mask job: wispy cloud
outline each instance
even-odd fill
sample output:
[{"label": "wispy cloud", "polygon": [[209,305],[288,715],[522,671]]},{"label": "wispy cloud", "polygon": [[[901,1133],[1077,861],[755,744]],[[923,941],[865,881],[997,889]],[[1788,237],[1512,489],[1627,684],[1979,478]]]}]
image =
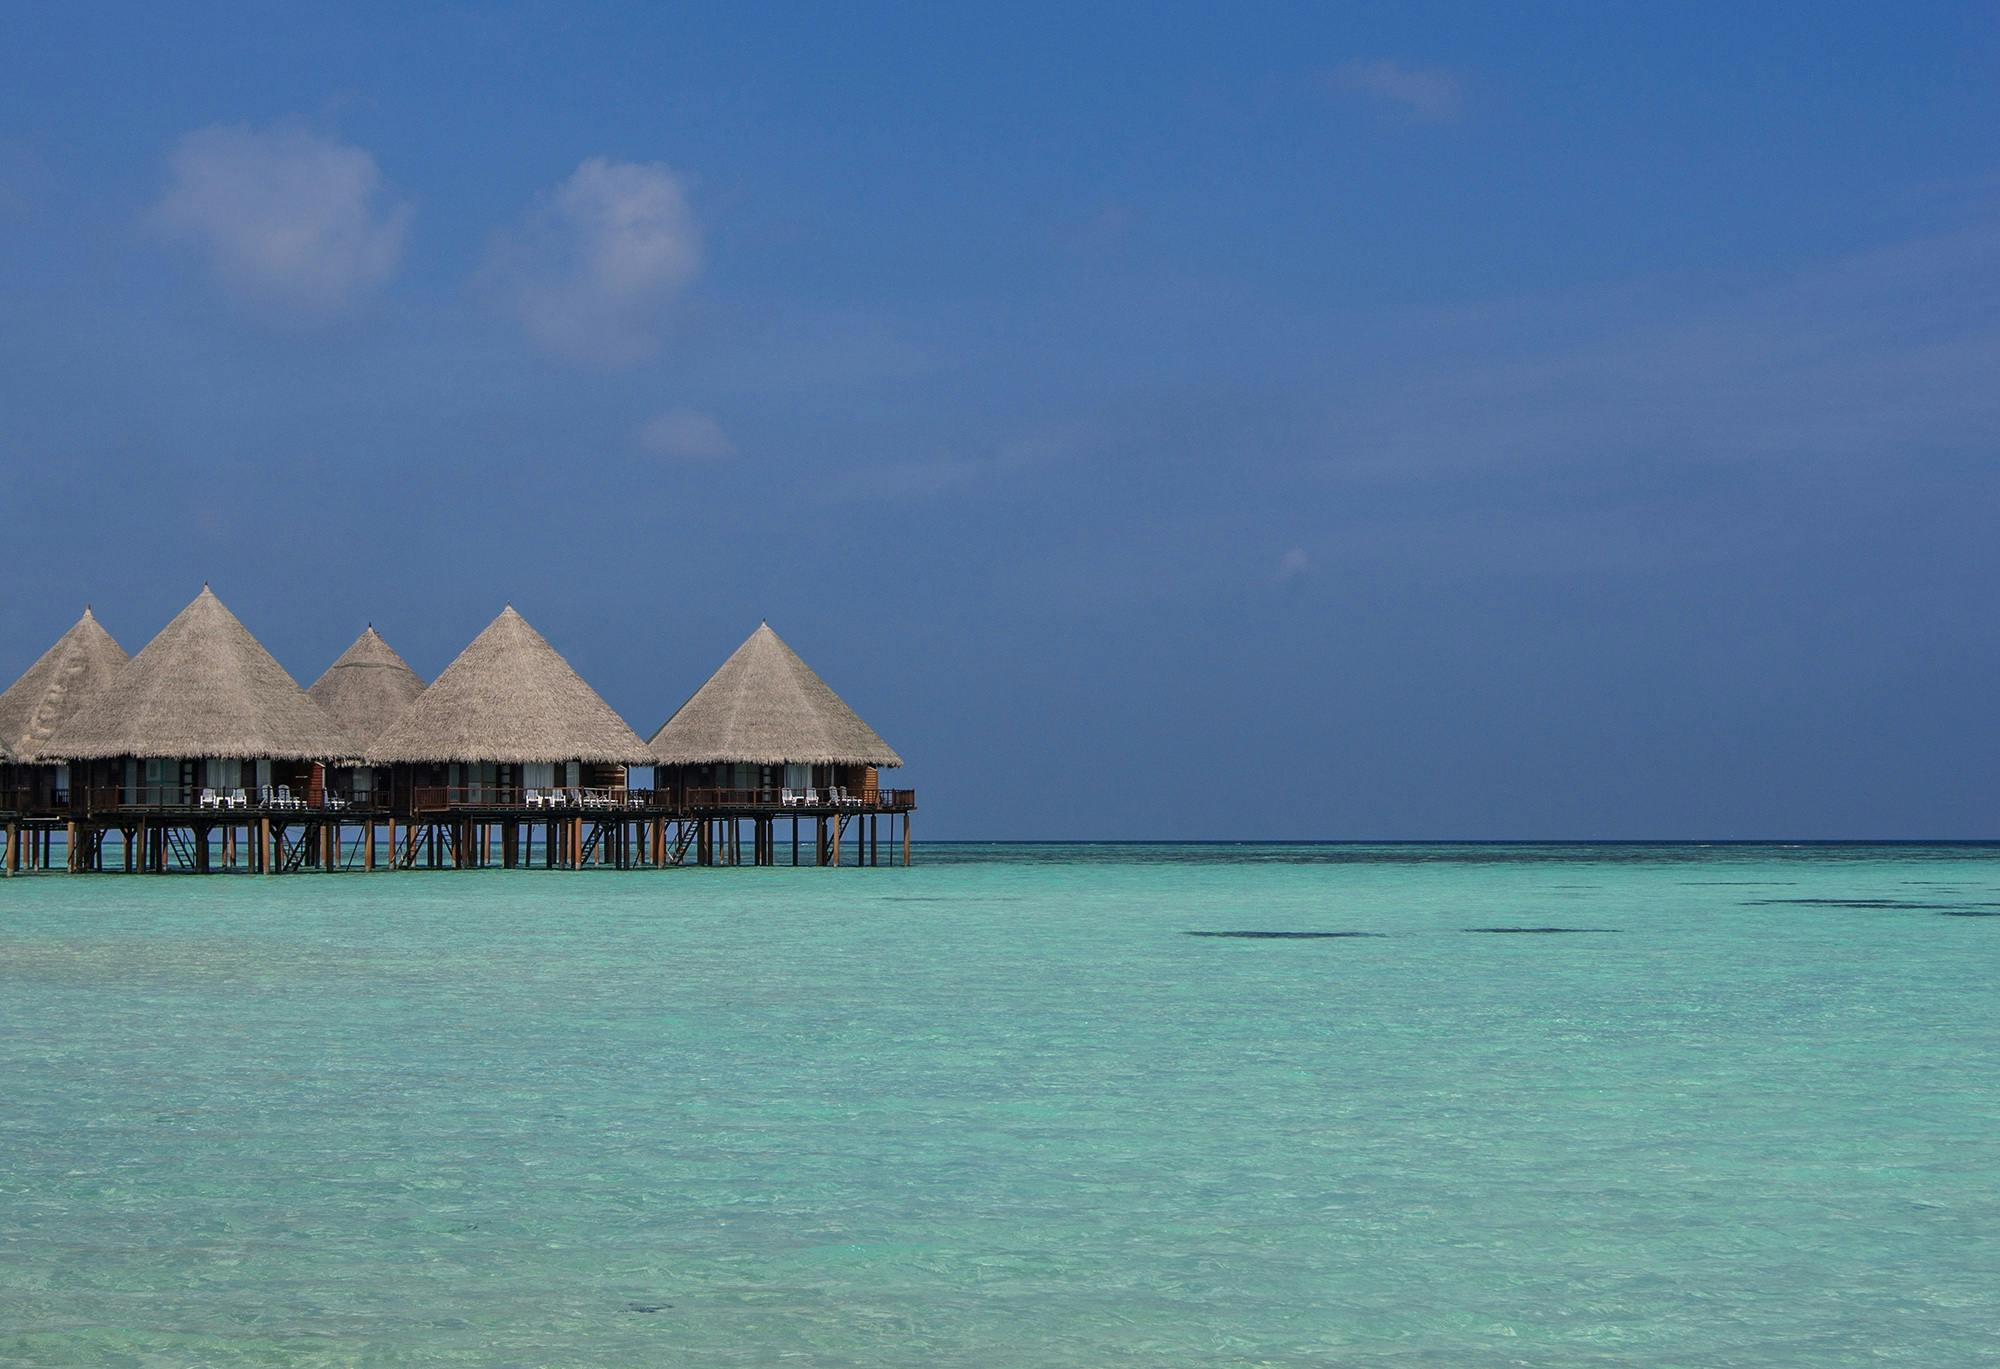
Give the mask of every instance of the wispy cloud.
[{"label": "wispy cloud", "polygon": [[1447,68],[1432,66],[1413,66],[1387,57],[1347,61],[1328,74],[1327,84],[1337,92],[1369,100],[1423,123],[1447,123],[1456,121],[1462,112],[1463,96],[1462,78]]},{"label": "wispy cloud", "polygon": [[1420,479],[1481,469],[1658,462],[1898,460],[1989,451],[2000,422],[2000,394],[1990,380],[2000,369],[2000,294],[1987,283],[2000,278],[2000,230],[1990,225],[1846,256],[1757,287],[1636,287],[1609,298],[1518,301],[1490,313],[1412,324],[1411,357],[1355,374],[1328,421],[1329,471],[1370,479]]},{"label": "wispy cloud", "polygon": [[386,191],[374,158],[363,149],[294,126],[254,129],[243,125],[218,125],[190,132],[178,140],[167,156],[168,187],[151,211],[152,221],[166,232],[200,248],[219,282],[245,299],[308,314],[331,314],[346,308],[388,280],[401,258],[411,207]]},{"label": "wispy cloud", "polygon": [[1295,547],[1288,550],[1280,557],[1275,578],[1281,584],[1292,582],[1309,573],[1312,568],[1312,560],[1303,548]]},{"label": "wispy cloud", "polygon": [[538,200],[519,227],[496,241],[488,276],[531,335],[544,348],[574,360],[613,366],[633,364],[654,352],[666,307],[698,272],[701,256],[700,236],[681,181],[668,167],[655,163],[621,163],[598,157],[584,161],[573,175]]},{"label": "wispy cloud", "polygon": [[675,460],[690,461],[710,461],[725,458],[734,453],[734,446],[717,420],[706,414],[686,409],[675,409],[656,416],[641,428],[638,435],[639,446],[652,454]]}]

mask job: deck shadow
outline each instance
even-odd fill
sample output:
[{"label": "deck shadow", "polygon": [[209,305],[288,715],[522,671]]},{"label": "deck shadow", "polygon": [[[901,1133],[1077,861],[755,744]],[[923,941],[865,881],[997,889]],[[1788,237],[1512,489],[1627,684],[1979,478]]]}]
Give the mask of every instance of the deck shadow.
[{"label": "deck shadow", "polygon": [[1525,934],[1536,935],[1559,934],[1616,934],[1622,929],[1545,926],[1507,926],[1503,927],[1477,927],[1460,929],[1466,933],[1489,934]]},{"label": "deck shadow", "polygon": [[1786,898],[1782,899],[1759,899],[1746,901],[1742,906],[1798,906],[1861,909],[1942,911],[1960,909],[2000,908],[2000,903],[1959,901],[1947,903],[1894,899],[1839,899]]},{"label": "deck shadow", "polygon": [[1323,939],[1378,938],[1387,937],[1387,933],[1359,931],[1266,931],[1244,930],[1188,930],[1181,934],[1193,937],[1213,938],[1290,940]]}]

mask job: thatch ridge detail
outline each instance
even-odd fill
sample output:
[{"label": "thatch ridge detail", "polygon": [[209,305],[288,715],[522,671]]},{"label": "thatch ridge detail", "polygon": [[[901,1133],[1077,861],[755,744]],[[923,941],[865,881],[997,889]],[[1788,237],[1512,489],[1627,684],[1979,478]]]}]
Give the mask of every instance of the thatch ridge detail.
[{"label": "thatch ridge detail", "polygon": [[202,592],[56,733],[42,753],[50,759],[183,758],[209,756],[324,761],[353,753],[357,746],[205,585]]},{"label": "thatch ridge detail", "polygon": [[357,742],[364,745],[384,733],[425,689],[426,683],[371,625],[307,688],[307,695],[317,703]]},{"label": "thatch ridge detail", "polygon": [[655,762],[666,766],[738,762],[761,765],[802,764],[860,764],[900,767],[903,759],[828,686],[766,623],[760,625],[689,699],[657,730],[650,742]]},{"label": "thatch ridge detail", "polygon": [[130,659],[125,651],[98,622],[88,605],[80,618],[0,696],[0,760],[28,764],[39,762],[48,743],[75,714],[112,684]]},{"label": "thatch ridge detail", "polygon": [[362,754],[370,764],[527,763],[578,761],[602,764],[650,764],[651,755],[644,742],[546,640],[510,606],[506,607]]}]

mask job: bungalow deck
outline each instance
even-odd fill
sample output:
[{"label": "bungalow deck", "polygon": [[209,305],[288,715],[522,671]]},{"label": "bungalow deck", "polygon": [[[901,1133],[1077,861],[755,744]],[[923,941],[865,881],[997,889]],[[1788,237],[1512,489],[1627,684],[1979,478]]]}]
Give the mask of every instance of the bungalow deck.
[{"label": "bungalow deck", "polygon": [[604,797],[530,801],[524,792],[418,790],[401,806],[384,797],[341,801],[341,806],[219,806],[175,798],[133,804],[122,793],[93,794],[79,810],[29,815],[0,812],[0,874],[54,870],[58,861],[66,872],[190,873],[273,873],[480,868],[633,869],[737,865],[880,866],[886,823],[890,864],[911,864],[911,817],[916,807],[915,790],[884,790],[846,802],[792,800],[763,791],[715,791],[674,795],[656,791],[606,791]]}]

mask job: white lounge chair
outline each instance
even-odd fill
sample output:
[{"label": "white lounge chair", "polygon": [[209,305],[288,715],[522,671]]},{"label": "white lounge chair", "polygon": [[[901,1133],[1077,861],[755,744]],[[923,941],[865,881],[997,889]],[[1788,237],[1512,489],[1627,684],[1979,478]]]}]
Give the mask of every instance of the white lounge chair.
[{"label": "white lounge chair", "polygon": [[805,789],[802,801],[803,806],[814,807],[821,807],[822,800],[816,788],[809,787]]},{"label": "white lounge chair", "polygon": [[279,785],[276,790],[275,806],[284,809],[296,809],[305,807],[303,799],[294,799],[287,785]]},{"label": "white lounge chair", "polygon": [[213,788],[202,788],[198,798],[198,808],[203,809],[213,809],[221,807],[221,799]]},{"label": "white lounge chair", "polygon": [[788,807],[797,806],[802,802],[802,796],[789,787],[783,787],[781,791],[781,804]]},{"label": "white lounge chair", "polygon": [[248,807],[248,801],[245,790],[241,788],[233,788],[228,797],[226,807],[239,809]]}]

